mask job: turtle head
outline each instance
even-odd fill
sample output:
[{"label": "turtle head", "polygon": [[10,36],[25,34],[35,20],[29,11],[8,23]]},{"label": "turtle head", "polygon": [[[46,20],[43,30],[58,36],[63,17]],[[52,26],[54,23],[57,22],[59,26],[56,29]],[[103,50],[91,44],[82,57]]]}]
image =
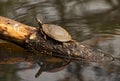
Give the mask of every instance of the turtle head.
[{"label": "turtle head", "polygon": [[42,22],[37,16],[36,18],[37,23],[38,21],[39,27],[42,27]]}]

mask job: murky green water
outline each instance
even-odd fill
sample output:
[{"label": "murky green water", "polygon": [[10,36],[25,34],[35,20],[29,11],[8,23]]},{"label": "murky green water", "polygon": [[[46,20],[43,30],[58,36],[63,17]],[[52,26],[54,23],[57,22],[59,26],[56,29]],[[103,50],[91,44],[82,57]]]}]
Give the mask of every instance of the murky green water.
[{"label": "murky green water", "polygon": [[[108,53],[116,57],[120,57],[120,5],[120,1],[118,0],[0,0],[0,15],[3,16],[10,18],[23,23],[26,24],[33,26],[38,26],[35,20],[36,15],[37,16],[41,18],[43,22],[57,24],[64,27],[65,29],[69,31],[73,38],[78,41],[81,42],[85,43],[97,49],[100,49],[106,53]],[[4,65],[0,65],[0,81],[120,81],[120,71],[116,68],[120,68],[117,66],[112,66],[110,67],[115,67],[114,72],[110,72],[109,67],[105,66],[109,69],[108,70],[104,69],[99,68],[101,67],[93,63],[87,64],[82,64],[78,62],[73,62],[64,69],[60,71],[51,73],[52,72],[43,72],[41,76],[39,78],[35,78],[35,74],[38,70],[40,68],[36,65],[32,65],[28,63],[20,63],[12,65],[8,65],[8,64]],[[16,50],[12,45],[12,48],[10,44],[5,47],[9,49],[5,49],[2,47],[0,47],[0,54],[11,53],[9,54],[17,53],[15,54],[20,54],[24,53],[24,52]]]}]

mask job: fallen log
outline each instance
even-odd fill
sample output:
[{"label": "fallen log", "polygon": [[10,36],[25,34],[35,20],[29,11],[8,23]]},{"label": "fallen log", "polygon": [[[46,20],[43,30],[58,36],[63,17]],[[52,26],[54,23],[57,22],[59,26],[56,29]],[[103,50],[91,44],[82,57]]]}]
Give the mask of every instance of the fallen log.
[{"label": "fallen log", "polygon": [[[107,54],[104,54],[104,53],[94,49],[86,46],[87,45],[82,45],[82,44],[76,41],[64,42],[66,43],[59,42],[48,37],[47,36],[47,40],[44,39],[44,37],[40,31],[35,27],[30,26],[26,25],[23,24],[13,20],[3,17],[0,16],[0,39],[3,39],[11,42],[16,44],[20,46],[26,50],[30,53],[31,53],[31,57],[37,59],[42,55],[50,56],[66,60],[72,61],[76,60],[78,61],[95,62],[102,62],[112,64],[118,65],[120,64],[120,60],[119,59]],[[1,55],[0,58],[2,58]],[[29,57],[29,54],[28,55]]]}]

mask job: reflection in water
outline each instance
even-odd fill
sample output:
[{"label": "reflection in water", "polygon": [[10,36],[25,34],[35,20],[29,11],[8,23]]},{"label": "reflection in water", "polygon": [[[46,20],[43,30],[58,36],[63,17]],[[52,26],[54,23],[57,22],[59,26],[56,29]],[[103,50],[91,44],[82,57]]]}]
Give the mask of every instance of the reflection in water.
[{"label": "reflection in water", "polygon": [[[81,42],[82,41],[87,44],[97,49],[98,48],[102,49],[103,51],[113,55],[117,57],[120,57],[120,53],[119,51],[120,47],[119,43],[120,37],[119,38],[120,22],[120,14],[119,16],[120,10],[120,1],[118,0],[67,0],[0,0],[0,15],[3,16],[14,19],[23,23],[28,24],[34,26],[38,26],[35,20],[35,16],[36,16],[40,17],[43,22],[57,24],[64,27],[70,32],[74,39],[75,39]],[[53,73],[43,72],[37,79],[34,77],[37,72],[39,68],[39,65],[37,69],[36,65],[26,64],[4,65],[0,65],[0,81],[120,81],[119,66],[112,66],[116,70],[112,73],[110,73],[110,69],[108,69],[112,67],[106,65],[106,69],[101,69],[99,65],[92,63],[76,62],[72,62],[74,63],[69,64],[66,68],[60,71]],[[13,53],[17,54],[21,54],[25,52],[21,52],[15,49],[14,48],[14,47],[10,45],[9,50],[5,49],[3,51],[1,46],[0,50],[0,54],[4,55],[8,53],[13,54]],[[48,67],[49,68],[50,64]]]}]

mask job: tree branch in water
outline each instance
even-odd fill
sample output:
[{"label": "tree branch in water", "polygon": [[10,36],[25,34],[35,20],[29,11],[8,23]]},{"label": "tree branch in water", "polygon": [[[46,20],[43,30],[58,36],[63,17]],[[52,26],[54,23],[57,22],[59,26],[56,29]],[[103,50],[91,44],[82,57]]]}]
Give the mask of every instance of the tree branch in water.
[{"label": "tree branch in water", "polygon": [[25,49],[31,53],[32,53],[32,56],[34,56],[39,59],[40,56],[42,55],[51,56],[59,58],[68,60],[72,60],[91,62],[107,62],[118,65],[120,64],[120,60],[109,55],[94,49],[81,44],[81,43],[74,41],[65,42],[63,43],[50,38],[48,36],[46,40],[45,40],[43,35],[42,34],[37,28],[26,25],[23,24],[7,18],[1,17],[0,18],[0,38],[11,42],[16,44],[20,46]]}]

